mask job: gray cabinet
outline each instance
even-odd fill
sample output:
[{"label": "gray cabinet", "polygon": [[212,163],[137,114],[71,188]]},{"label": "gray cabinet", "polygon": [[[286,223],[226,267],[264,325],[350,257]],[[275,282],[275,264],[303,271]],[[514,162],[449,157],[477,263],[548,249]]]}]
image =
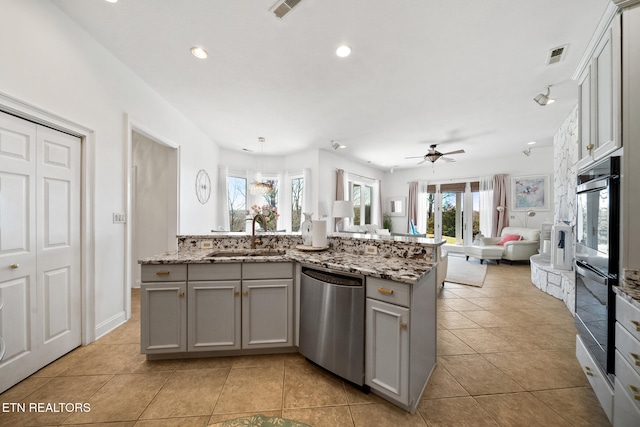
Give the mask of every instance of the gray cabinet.
[{"label": "gray cabinet", "polygon": [[187,350],[187,320],[186,293],[187,289],[186,282],[186,265],[159,266],[155,265],[144,265],[142,269],[141,300],[141,352],[147,354],[182,352]]},{"label": "gray cabinet", "polygon": [[373,392],[382,396],[411,412],[415,412],[423,390],[435,365],[436,354],[436,270],[435,267],[416,284],[401,283],[372,277],[366,277],[366,288],[365,365],[365,382]]},{"label": "gray cabinet", "polygon": [[141,350],[143,354],[217,351],[256,348],[289,347],[293,345],[294,321],[293,262],[248,263],[236,262],[232,263],[198,264],[142,265],[141,304]]},{"label": "gray cabinet", "polygon": [[243,278],[242,285],[242,348],[256,348],[287,347],[293,345],[294,324],[293,279],[293,264],[289,262],[283,263],[246,263],[242,265]]},{"label": "gray cabinet", "polygon": [[365,372],[366,384],[383,395],[407,405],[409,392],[409,377],[408,373],[409,363],[409,308],[387,303],[371,298],[366,298],[366,331]]},{"label": "gray cabinet", "polygon": [[574,77],[577,81],[579,86],[579,133],[578,168],[580,169],[616,150],[622,145],[620,118],[621,90],[621,45],[620,16],[615,5],[610,5],[586,52]]},{"label": "gray cabinet", "polygon": [[234,350],[241,348],[241,301],[240,297],[241,283],[241,267],[239,263],[221,264],[189,264],[188,269],[188,302],[187,306],[188,318],[188,351],[201,351]]}]

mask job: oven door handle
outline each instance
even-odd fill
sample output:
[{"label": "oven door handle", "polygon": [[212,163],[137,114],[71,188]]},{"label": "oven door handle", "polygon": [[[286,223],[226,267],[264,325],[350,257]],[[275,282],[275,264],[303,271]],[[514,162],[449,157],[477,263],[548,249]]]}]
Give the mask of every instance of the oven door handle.
[{"label": "oven door handle", "polygon": [[576,267],[576,273],[587,278],[603,285],[607,285],[609,278],[601,273],[598,272],[588,265],[583,262],[577,260],[575,261]]},{"label": "oven door handle", "polygon": [[609,185],[609,177],[588,181],[577,186],[576,193],[579,194],[585,192],[597,190],[606,189]]}]

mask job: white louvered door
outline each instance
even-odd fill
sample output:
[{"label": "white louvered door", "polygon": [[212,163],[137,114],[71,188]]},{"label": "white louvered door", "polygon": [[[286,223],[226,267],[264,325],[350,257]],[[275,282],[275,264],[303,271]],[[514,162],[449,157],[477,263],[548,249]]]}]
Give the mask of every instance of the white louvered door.
[{"label": "white louvered door", "polygon": [[4,351],[0,363],[0,393],[81,344],[80,249],[80,207],[81,167],[80,142],[78,138],[29,122],[0,112],[0,307],[0,336]]}]

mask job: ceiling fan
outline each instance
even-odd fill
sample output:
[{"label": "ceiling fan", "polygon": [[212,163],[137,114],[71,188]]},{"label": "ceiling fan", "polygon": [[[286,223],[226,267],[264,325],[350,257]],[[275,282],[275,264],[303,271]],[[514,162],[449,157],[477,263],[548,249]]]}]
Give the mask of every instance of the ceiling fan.
[{"label": "ceiling fan", "polygon": [[428,160],[433,163],[439,159],[441,159],[447,162],[452,162],[456,160],[449,158],[443,156],[449,155],[466,153],[464,150],[458,150],[445,153],[441,153],[436,150],[436,144],[432,144],[429,149],[428,153],[423,156],[405,157],[405,159],[422,158],[423,160],[417,164],[421,164]]}]

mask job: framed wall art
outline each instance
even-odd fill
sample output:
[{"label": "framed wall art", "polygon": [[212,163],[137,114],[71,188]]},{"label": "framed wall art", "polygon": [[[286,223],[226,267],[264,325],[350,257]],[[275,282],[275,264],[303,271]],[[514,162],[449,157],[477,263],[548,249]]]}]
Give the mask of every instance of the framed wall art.
[{"label": "framed wall art", "polygon": [[549,189],[550,181],[549,175],[534,175],[530,176],[511,177],[511,196],[512,194],[511,207],[511,211],[526,211],[531,210],[542,211],[549,210],[551,194]]}]

